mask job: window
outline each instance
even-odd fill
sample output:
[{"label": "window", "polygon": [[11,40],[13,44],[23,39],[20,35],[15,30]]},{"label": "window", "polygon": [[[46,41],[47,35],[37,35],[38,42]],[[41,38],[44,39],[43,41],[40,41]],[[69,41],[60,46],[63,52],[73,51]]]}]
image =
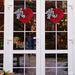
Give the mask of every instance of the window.
[{"label": "window", "polygon": [[[6,1],[0,0],[0,67],[1,71],[3,69],[6,71],[10,70],[10,72],[15,72],[15,75],[70,75],[70,74],[72,71],[72,57],[71,59],[72,53],[71,55],[72,48],[72,44],[70,40],[71,36],[71,28],[72,24],[71,20],[72,16],[71,17],[72,11],[71,13],[72,9],[68,6],[70,5],[70,0],[10,0],[12,1],[4,0]],[[51,8],[55,9],[60,8],[62,11],[63,9],[64,14],[63,18],[58,22],[56,24],[54,23],[49,19],[47,19],[47,15],[46,11]],[[23,23],[18,19],[17,20],[16,11],[21,8],[24,9],[24,10],[28,8],[32,10],[33,14],[33,17],[26,23],[25,24]],[[25,16],[24,18],[28,15],[26,14],[22,14]],[[55,15],[57,17],[58,15],[59,14]]]}]

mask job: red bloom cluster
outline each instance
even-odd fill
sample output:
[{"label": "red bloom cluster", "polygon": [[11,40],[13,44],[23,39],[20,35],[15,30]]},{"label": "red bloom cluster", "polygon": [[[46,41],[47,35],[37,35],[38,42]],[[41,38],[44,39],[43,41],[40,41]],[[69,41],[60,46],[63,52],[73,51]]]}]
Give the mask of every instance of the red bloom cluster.
[{"label": "red bloom cluster", "polygon": [[55,18],[51,16],[50,20],[54,23],[56,24],[57,23],[63,18],[64,14],[63,10],[59,8],[55,9],[54,10],[54,15],[56,15],[57,13],[57,17]]},{"label": "red bloom cluster", "polygon": [[25,24],[33,17],[33,13],[31,9],[27,8],[25,9],[21,9],[23,10],[23,14],[27,16],[24,18],[20,16],[20,19],[19,20],[23,22]]}]

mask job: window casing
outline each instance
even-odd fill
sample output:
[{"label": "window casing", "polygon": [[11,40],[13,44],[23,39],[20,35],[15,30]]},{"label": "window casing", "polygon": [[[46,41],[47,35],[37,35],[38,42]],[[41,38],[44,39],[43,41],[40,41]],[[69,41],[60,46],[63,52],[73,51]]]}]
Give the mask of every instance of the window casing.
[{"label": "window casing", "polygon": [[[72,27],[71,18],[72,16],[71,11],[72,11],[71,7],[68,6],[71,5],[71,1],[62,0],[52,1],[51,0],[49,1],[35,0],[37,1],[32,0],[31,6],[28,2],[28,0],[26,1],[14,0],[8,1],[10,0],[5,0],[5,8],[4,23],[4,27],[1,31],[0,29],[0,33],[4,33],[4,36],[1,36],[2,39],[4,39],[4,49],[3,51],[3,47],[0,52],[1,56],[4,60],[5,61],[1,60],[3,65],[4,66],[0,67],[2,69],[6,70],[6,71],[10,70],[10,72],[14,71],[17,74],[23,74],[23,75],[31,73],[32,74],[38,75],[42,75],[51,74],[53,69],[54,74],[52,75],[60,75],[60,70],[62,71],[61,74],[65,69],[66,71],[66,75],[70,75],[70,74],[72,71],[72,61],[68,59],[72,59],[71,56],[72,58],[71,52],[72,54],[72,44],[70,40],[72,39],[71,34],[71,25]],[[45,12],[50,8],[59,8],[63,9],[64,13],[64,17],[63,18],[64,22],[62,23],[60,22],[55,25],[51,21],[47,20]],[[16,19],[15,12],[18,8],[27,8],[25,7],[30,8],[34,11],[33,12],[34,16],[33,17],[27,24],[23,24],[18,20]],[[29,39],[25,38],[30,36],[30,34],[34,36],[32,38],[36,39],[34,48],[33,46],[26,45],[28,44],[28,40]],[[48,8],[48,3],[50,3],[54,6]],[[3,15],[4,13],[4,11],[2,9],[0,12],[0,15]],[[49,64],[46,64],[49,62],[54,62],[54,64],[53,65]],[[15,41],[16,38],[14,37],[19,37],[19,39],[21,40]],[[66,66],[62,65],[62,62],[65,62],[66,64]],[[61,60],[64,56],[65,58],[61,63]],[[62,4],[66,5],[64,7],[61,7]],[[30,21],[32,25],[30,27]],[[30,29],[33,27],[34,27],[34,29]],[[53,59],[53,61],[49,61],[52,59]],[[30,28],[26,27],[29,26]],[[67,7],[66,4],[66,2],[67,3]],[[34,62],[32,62],[33,59]],[[62,24],[64,23],[65,25]],[[51,70],[50,72],[48,71]],[[9,11],[9,15],[8,13]],[[70,15],[70,19],[69,17]],[[3,25],[2,23],[1,25]],[[16,45],[17,43],[17,47]],[[62,45],[63,43],[63,47]],[[19,60],[19,64],[18,62]],[[10,18],[7,18],[8,17]],[[24,37],[21,37],[22,36]],[[3,43],[3,40],[2,41]],[[21,44],[18,44],[19,43]],[[33,64],[34,63],[34,66]],[[8,65],[5,65],[6,64]]]}]

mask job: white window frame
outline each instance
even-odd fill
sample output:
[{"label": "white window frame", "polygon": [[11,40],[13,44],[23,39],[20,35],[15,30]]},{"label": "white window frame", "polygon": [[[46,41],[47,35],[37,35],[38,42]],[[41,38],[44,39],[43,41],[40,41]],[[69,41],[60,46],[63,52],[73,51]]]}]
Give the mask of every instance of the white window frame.
[{"label": "white window frame", "polygon": [[[68,18],[68,38],[67,36],[68,40],[68,49],[66,50],[45,50],[45,2],[46,0],[41,0],[41,26],[42,24],[41,29],[41,65],[42,63],[41,68],[41,75],[45,75],[45,52],[47,54],[54,54],[52,53],[58,54],[56,53],[62,54],[60,53],[64,54],[64,53],[68,54],[68,75],[73,75],[72,64],[72,1],[71,0],[67,0],[67,10],[68,10],[67,14],[68,14],[67,20]],[[47,0],[49,1],[58,1],[56,0]],[[61,1],[66,1],[66,0],[58,0]],[[44,62],[42,62],[43,60]],[[42,15],[42,13],[43,13],[43,14]],[[56,70],[56,72],[57,72],[57,71]]]},{"label": "white window frame", "polygon": [[58,51],[60,50],[56,51],[55,50],[49,51],[45,51],[45,0],[36,0],[37,5],[36,3],[37,12],[36,10],[37,18],[36,16],[37,24],[37,39],[36,43],[37,43],[36,47],[36,51],[22,51],[18,50],[20,51],[16,50],[18,51],[13,51],[13,17],[14,11],[13,13],[14,5],[14,0],[5,0],[5,13],[4,18],[5,16],[4,21],[4,50],[0,51],[0,54],[4,54],[4,63],[3,63],[4,65],[3,69],[6,71],[10,70],[10,72],[13,72],[13,54],[17,54],[24,53],[24,54],[29,53],[35,53],[36,55],[36,69],[37,67],[36,71],[36,75],[45,75],[45,53],[68,53],[68,67],[69,75],[73,75],[72,68],[72,10],[71,5],[72,7],[72,2],[71,0],[67,0],[68,2],[68,6],[67,4],[68,10],[68,50],[63,51],[65,50]]}]

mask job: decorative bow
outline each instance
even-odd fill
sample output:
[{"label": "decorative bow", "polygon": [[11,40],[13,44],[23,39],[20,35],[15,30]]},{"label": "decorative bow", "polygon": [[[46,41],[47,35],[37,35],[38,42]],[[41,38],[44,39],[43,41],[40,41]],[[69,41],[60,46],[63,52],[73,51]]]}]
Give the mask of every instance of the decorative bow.
[{"label": "decorative bow", "polygon": [[25,18],[25,14],[24,16],[23,13],[22,8],[18,9],[17,9],[15,13],[17,17],[18,20],[20,17],[20,16],[24,18]]},{"label": "decorative bow", "polygon": [[46,10],[47,18],[48,19],[52,18],[51,17],[51,16],[55,18],[56,17],[58,16],[53,14],[55,13],[54,12],[52,7],[50,10],[49,8],[47,12]]}]

